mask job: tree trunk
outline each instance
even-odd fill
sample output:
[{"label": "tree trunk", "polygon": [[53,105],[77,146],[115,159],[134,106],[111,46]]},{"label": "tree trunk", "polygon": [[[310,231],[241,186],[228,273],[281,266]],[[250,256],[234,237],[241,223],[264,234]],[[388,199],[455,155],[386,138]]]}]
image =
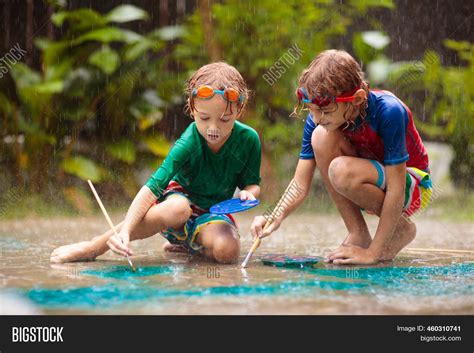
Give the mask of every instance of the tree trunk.
[{"label": "tree trunk", "polygon": [[[271,203],[277,201],[283,191],[279,189],[281,187],[278,182],[278,178],[275,171],[271,157],[266,150],[265,145],[265,141],[260,131],[259,136],[261,142],[262,158],[260,171],[261,181],[262,179],[261,188],[261,194],[263,199]],[[247,116],[249,117],[254,116],[257,114],[254,109],[248,107],[244,113],[244,117]]]},{"label": "tree trunk", "polygon": [[12,114],[13,122],[14,129],[13,134],[16,140],[14,149],[15,151],[15,172],[14,172],[16,180],[16,185],[21,187],[24,183],[22,172],[22,146],[18,140],[19,134],[19,118],[18,109],[16,105],[14,105]]},{"label": "tree trunk", "polygon": [[25,35],[26,35],[25,42],[26,50],[28,54],[27,56],[26,54],[26,62],[28,66],[31,66],[32,61],[33,57],[33,27],[34,21],[33,23],[34,17],[33,19],[34,11],[34,5],[33,0],[27,0],[26,3],[26,28]]},{"label": "tree trunk", "polygon": [[210,62],[222,61],[222,51],[219,44],[214,36],[215,32],[212,19],[212,0],[199,0],[198,5],[201,19],[204,32],[204,38],[207,51]]},{"label": "tree trunk", "polygon": [[159,5],[159,11],[160,9],[159,17],[159,21],[160,27],[166,26],[168,25],[169,11],[168,4],[168,0],[160,0]]},{"label": "tree trunk", "polygon": [[4,6],[3,14],[4,28],[4,44],[3,51],[5,52],[9,51],[6,49],[10,47],[10,29],[11,23],[10,25],[11,8],[11,4],[7,1],[6,1],[3,6]]},{"label": "tree trunk", "polygon": [[184,0],[177,0],[176,9],[177,7],[177,16],[179,20],[183,19],[186,13],[186,1]]},{"label": "tree trunk", "polygon": [[54,27],[52,22],[51,19],[53,15],[54,11],[53,7],[51,5],[47,5],[47,15],[48,19],[47,30],[47,35],[48,39],[53,40],[54,40]]}]

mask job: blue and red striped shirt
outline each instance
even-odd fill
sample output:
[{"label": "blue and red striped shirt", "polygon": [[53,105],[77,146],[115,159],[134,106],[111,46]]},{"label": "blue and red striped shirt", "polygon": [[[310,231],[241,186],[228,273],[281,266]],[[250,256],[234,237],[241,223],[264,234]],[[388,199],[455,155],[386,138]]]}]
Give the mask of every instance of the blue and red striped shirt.
[{"label": "blue and red striped shirt", "polygon": [[[404,103],[391,92],[379,90],[370,90],[368,97],[368,103],[367,114],[365,118],[358,117],[355,121],[355,125],[343,130],[345,136],[355,148],[359,157],[376,160],[385,165],[394,165],[406,162],[408,167],[413,167],[429,172],[429,164],[428,155],[418,132],[415,126],[411,111]],[[304,129],[300,159],[314,159],[314,153],[311,143],[311,136],[317,125],[313,121],[312,115],[308,114]]]}]

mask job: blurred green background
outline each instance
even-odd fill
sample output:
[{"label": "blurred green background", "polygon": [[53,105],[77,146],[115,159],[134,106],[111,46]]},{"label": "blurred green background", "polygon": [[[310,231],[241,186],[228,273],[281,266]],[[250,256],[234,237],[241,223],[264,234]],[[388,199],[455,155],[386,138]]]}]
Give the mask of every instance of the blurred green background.
[{"label": "blurred green background", "polygon": [[[320,51],[330,48],[346,49],[361,62],[372,87],[391,90],[407,103],[414,113],[417,127],[428,145],[434,177],[440,196],[432,205],[441,209],[440,215],[473,220],[474,156],[474,63],[472,33],[474,8],[467,1],[444,2],[395,0],[249,1],[226,0],[218,1],[72,1],[0,1],[1,30],[0,81],[0,218],[60,214],[87,214],[97,210],[85,180],[92,179],[108,208],[124,210],[141,186],[159,165],[176,139],[191,121],[184,113],[184,82],[193,71],[211,61],[223,60],[237,67],[253,92],[249,107],[242,120],[259,131],[263,144],[262,185],[264,201],[273,204],[290,179],[298,158],[304,117],[289,117],[295,104],[294,93],[299,74]],[[263,78],[266,73],[294,45],[303,53],[282,71],[272,85]],[[312,194],[304,207],[331,212],[332,206],[317,176]]]}]

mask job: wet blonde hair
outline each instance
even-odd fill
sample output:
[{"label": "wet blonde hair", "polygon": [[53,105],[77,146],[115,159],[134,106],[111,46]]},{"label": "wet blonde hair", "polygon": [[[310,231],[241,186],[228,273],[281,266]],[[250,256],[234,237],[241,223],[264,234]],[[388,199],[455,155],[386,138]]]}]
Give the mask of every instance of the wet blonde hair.
[{"label": "wet blonde hair", "polygon": [[[208,85],[216,89],[232,88],[236,89],[243,98],[242,102],[237,103],[239,106],[238,111],[239,113],[244,109],[247,104],[250,92],[245,81],[236,68],[224,62],[217,62],[205,65],[198,69],[187,81],[185,87],[185,92],[188,98],[185,108],[185,112],[190,115],[195,110],[194,103],[194,98],[192,95],[193,90],[202,85]],[[231,106],[231,102],[227,102],[228,106],[226,110]]]},{"label": "wet blonde hair", "polygon": [[[298,87],[304,88],[310,97],[336,96],[354,90],[357,86],[364,90],[368,97],[369,89],[369,84],[365,79],[364,73],[359,64],[350,54],[345,51],[332,49],[321,52],[302,73],[298,82]],[[364,116],[367,103],[361,105],[361,115]],[[300,105],[299,102],[294,111],[294,114]]]}]

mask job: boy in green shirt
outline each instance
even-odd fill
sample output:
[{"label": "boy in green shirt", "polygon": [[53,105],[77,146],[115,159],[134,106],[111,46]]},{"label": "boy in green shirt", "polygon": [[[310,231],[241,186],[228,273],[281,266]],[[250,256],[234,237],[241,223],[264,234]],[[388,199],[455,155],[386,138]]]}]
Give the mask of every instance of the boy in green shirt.
[{"label": "boy in green shirt", "polygon": [[226,263],[237,261],[240,251],[240,243],[236,225],[231,215],[211,215],[207,209],[214,204],[232,197],[237,186],[240,190],[239,196],[240,200],[254,200],[259,194],[261,149],[258,134],[251,128],[235,120],[241,116],[248,98],[247,86],[239,72],[233,67],[224,63],[213,63],[202,67],[188,80],[186,91],[188,95],[187,109],[194,120],[177,141],[162,164],[138,193],[128,210],[125,220],[116,227],[119,231],[118,237],[109,231],[91,240],[61,247],[54,250],[51,256],[51,262],[60,263],[65,262],[91,260],[111,249],[115,253],[125,256],[134,254],[128,245],[130,240],[142,239],[160,232],[170,241],[164,248],[168,251],[176,251],[199,252],[211,260]]}]

